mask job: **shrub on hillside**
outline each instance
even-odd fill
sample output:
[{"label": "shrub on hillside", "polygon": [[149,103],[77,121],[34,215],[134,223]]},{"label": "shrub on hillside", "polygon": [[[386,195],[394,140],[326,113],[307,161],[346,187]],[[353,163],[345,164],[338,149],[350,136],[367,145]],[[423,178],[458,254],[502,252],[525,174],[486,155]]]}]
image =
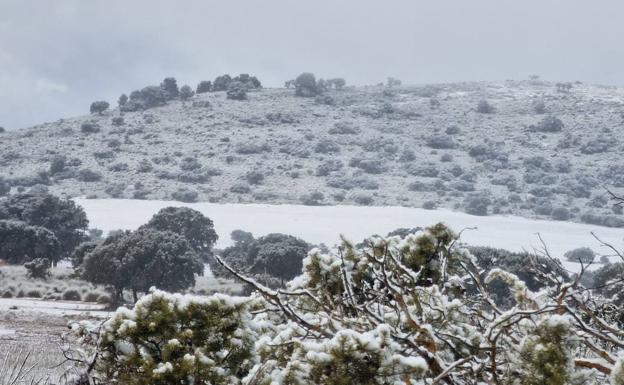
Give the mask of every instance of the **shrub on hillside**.
[{"label": "shrub on hillside", "polygon": [[493,106],[486,100],[480,100],[477,105],[476,111],[479,113],[486,114],[490,114],[495,112],[495,110]]},{"label": "shrub on hillside", "polygon": [[196,92],[197,94],[206,93],[212,91],[212,85],[211,81],[199,81],[201,82],[197,85]]},{"label": "shrub on hillside", "polygon": [[79,169],[77,178],[79,181],[88,182],[97,182],[101,180],[102,180],[102,174],[96,171],[94,171],[90,169],[85,168],[80,170]]},{"label": "shrub on hillside", "polygon": [[332,154],[339,153],[340,151],[340,145],[330,140],[323,139],[316,143],[314,147],[314,151],[317,153],[326,154]]},{"label": "shrub on hillside", "polygon": [[337,171],[343,168],[343,164],[342,161],[338,160],[327,160],[317,166],[315,174],[318,176],[326,176],[333,172]]},{"label": "shrub on hillside", "polygon": [[244,84],[238,81],[233,81],[228,84],[227,95],[227,99],[236,100],[247,100],[247,89]]},{"label": "shrub on hillside", "polygon": [[452,137],[444,135],[434,135],[427,138],[426,141],[427,146],[436,149],[452,149],[456,147],[456,144],[452,138]]},{"label": "shrub on hillside", "polygon": [[90,113],[93,114],[98,113],[96,114],[101,114],[109,108],[109,103],[105,101],[94,101],[90,106]]},{"label": "shrub on hillside", "polygon": [[192,203],[197,201],[198,197],[199,194],[195,191],[184,188],[181,188],[171,194],[172,198],[177,201],[188,203]]},{"label": "shrub on hillside", "polygon": [[81,124],[80,128],[82,133],[96,133],[100,131],[100,126],[95,122],[90,121],[86,121],[82,123]]},{"label": "shrub on hillside", "polygon": [[161,82],[160,87],[164,92],[165,96],[167,100],[171,100],[177,98],[179,95],[180,91],[179,91],[176,79],[172,77],[167,77],[169,78],[166,78]]},{"label": "shrub on hillside", "polygon": [[129,99],[127,95],[126,94],[122,94],[118,99],[117,103],[118,103],[119,108],[121,109],[127,104]]},{"label": "shrub on hillside", "polygon": [[564,256],[568,261],[573,262],[588,264],[594,261],[596,255],[593,250],[587,247],[581,247],[569,251],[564,254]]},{"label": "shrub on hillside", "polygon": [[296,78],[294,82],[295,90],[295,95],[303,97],[313,97],[321,93],[317,85],[316,79],[313,73],[302,73]]},{"label": "shrub on hillside", "polygon": [[530,126],[531,129],[538,132],[549,133],[553,133],[563,131],[564,125],[562,121],[558,118],[554,116],[550,115],[543,118],[538,124]]},{"label": "shrub on hillside", "polygon": [[232,81],[232,77],[228,74],[223,75],[219,76],[214,80],[212,87],[212,91],[225,91],[227,90],[229,85]]},{"label": "shrub on hillside", "polygon": [[464,201],[464,208],[467,213],[473,215],[484,216],[488,216],[488,207],[492,203],[490,199],[486,194],[482,193],[472,193],[467,196]]},{"label": "shrub on hillside", "polygon": [[180,88],[180,92],[179,93],[180,99],[184,100],[184,101],[189,99],[193,97],[195,93],[191,88],[190,86],[186,85],[185,85]]},{"label": "shrub on hillside", "polygon": [[335,134],[340,135],[354,135],[359,133],[360,131],[358,128],[354,127],[352,123],[347,121],[339,121],[341,122],[336,122],[334,125],[328,132],[333,135]]},{"label": "shrub on hillside", "polygon": [[261,184],[265,178],[264,173],[259,170],[250,170],[252,171],[248,171],[245,175],[245,179],[249,184],[254,185]]}]

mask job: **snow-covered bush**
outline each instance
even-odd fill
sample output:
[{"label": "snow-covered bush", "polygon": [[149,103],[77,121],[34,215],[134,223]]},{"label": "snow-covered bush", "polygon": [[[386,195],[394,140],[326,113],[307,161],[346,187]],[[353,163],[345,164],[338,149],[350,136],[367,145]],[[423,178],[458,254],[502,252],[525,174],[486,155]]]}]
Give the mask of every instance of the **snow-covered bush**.
[{"label": "snow-covered bush", "polygon": [[195,92],[192,90],[190,86],[186,85],[185,85],[180,88],[180,93],[179,95],[182,100],[187,100],[194,96]]},{"label": "snow-covered bush", "polygon": [[196,93],[199,94],[209,92],[212,90],[212,85],[211,81],[200,81],[198,85],[197,84]]},{"label": "snow-covered bush", "polygon": [[427,138],[426,141],[427,146],[436,149],[452,149],[456,147],[456,143],[454,141],[451,136],[445,135],[434,135]]},{"label": "snow-covered bush", "polygon": [[[603,305],[601,296],[591,296],[578,280],[570,280],[557,260],[523,254],[511,259],[518,274],[502,270],[498,262],[510,264],[508,256],[492,249],[474,250],[482,257],[475,257],[459,246],[456,235],[444,225],[438,224],[421,232],[385,238],[372,237],[358,247],[345,240],[340,247],[326,252],[314,248],[303,261],[302,274],[288,283],[287,290],[275,291],[237,272],[220,260],[221,265],[255,290],[254,296],[246,298],[224,296],[198,297],[154,291],[137,302],[133,311],[121,308],[103,326],[99,334],[90,334],[85,323],[74,326],[94,348],[95,370],[91,376],[133,385],[161,384],[306,385],[468,384],[575,385],[621,384],[621,355],[624,348],[624,334],[613,320],[612,304]],[[621,274],[622,268],[612,269],[600,279],[604,283]],[[504,298],[493,290],[506,289]]]},{"label": "snow-covered bush", "polygon": [[294,80],[295,92],[295,96],[308,97],[313,97],[319,94],[321,91],[318,86],[315,76],[311,73],[302,73]]},{"label": "snow-covered bush", "polygon": [[495,112],[495,110],[493,106],[486,100],[480,100],[477,105],[476,110],[479,113],[486,114],[490,114]]},{"label": "snow-covered bush", "polygon": [[587,264],[592,262],[595,259],[596,255],[593,250],[587,247],[581,247],[569,251],[564,254],[564,256],[568,261]]},{"label": "snow-covered bush", "polygon": [[227,99],[236,100],[247,100],[247,89],[244,84],[239,81],[233,81],[228,84],[227,93]]},{"label": "snow-covered bush", "polygon": [[90,113],[93,114],[98,113],[96,114],[101,114],[109,108],[109,103],[105,101],[94,101],[90,106]]},{"label": "snow-covered bush", "polygon": [[326,154],[332,154],[339,153],[340,151],[340,145],[330,140],[323,139],[316,143],[314,147],[314,151],[317,153]]},{"label": "snow-covered bush", "polygon": [[82,133],[96,133],[100,131],[100,126],[95,122],[90,121],[86,121],[82,123],[81,124],[80,128]]},{"label": "snow-covered bush", "polygon": [[550,133],[559,132],[564,128],[563,122],[558,118],[554,116],[545,116],[540,122],[535,125],[532,125],[530,128],[535,131],[546,133]]},{"label": "snow-covered bush", "polygon": [[258,361],[253,344],[259,339],[262,329],[261,324],[254,322],[251,312],[256,306],[253,299],[231,297],[219,294],[208,297],[195,297],[187,295],[171,294],[156,290],[140,299],[132,310],[121,308],[104,324],[100,333],[100,348],[101,356],[97,368],[102,377],[120,384],[204,384],[221,385],[240,384],[241,378],[245,377]]},{"label": "snow-covered bush", "polygon": [[488,208],[491,203],[491,201],[488,195],[482,192],[477,193],[472,193],[465,198],[464,202],[464,206],[466,213],[474,215],[484,216],[488,215]]},{"label": "snow-covered bush", "polygon": [[171,193],[171,195],[173,199],[181,202],[190,203],[196,202],[198,198],[198,194],[197,191],[191,190],[185,188],[181,188],[176,191]]},{"label": "snow-covered bush", "polygon": [[330,174],[332,172],[337,171],[343,168],[343,163],[341,162],[343,161],[330,159],[325,161],[319,165],[317,166],[315,174],[318,176],[326,176]]}]

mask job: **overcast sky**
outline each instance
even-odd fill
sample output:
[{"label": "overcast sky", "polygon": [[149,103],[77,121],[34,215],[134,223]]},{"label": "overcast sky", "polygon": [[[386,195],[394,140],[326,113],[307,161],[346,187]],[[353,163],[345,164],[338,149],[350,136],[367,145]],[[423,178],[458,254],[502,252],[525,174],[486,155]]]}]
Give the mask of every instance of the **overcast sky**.
[{"label": "overcast sky", "polygon": [[393,75],[407,83],[523,79],[534,72],[549,80],[577,80],[603,84],[624,85],[624,1],[618,0],[235,0],[0,0],[0,127],[17,128],[86,113],[91,101],[103,99],[114,104],[119,94],[159,82],[164,76],[175,76],[180,85],[187,83],[194,86],[202,79],[212,79],[219,74],[244,72],[257,75],[266,86],[276,86],[304,71],[311,71],[322,77],[342,76],[351,84],[375,84]]}]

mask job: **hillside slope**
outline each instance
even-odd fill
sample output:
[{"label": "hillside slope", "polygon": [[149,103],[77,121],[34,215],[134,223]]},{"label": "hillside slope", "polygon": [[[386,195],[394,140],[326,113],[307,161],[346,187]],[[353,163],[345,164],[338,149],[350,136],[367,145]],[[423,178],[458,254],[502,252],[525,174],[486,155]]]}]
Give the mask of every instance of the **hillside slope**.
[{"label": "hillside slope", "polygon": [[[361,87],[329,92],[333,105],[310,98],[294,97],[292,89],[266,89],[250,93],[247,101],[227,100],[224,92],[200,94],[185,102],[174,100],[163,106],[139,112],[124,112],[122,124],[117,110],[44,124],[27,129],[0,134],[0,175],[8,179],[14,189],[48,188],[51,192],[69,196],[107,197],[235,203],[348,204],[447,208],[478,214],[512,214],[527,217],[550,218],[616,226],[624,226],[624,216],[609,202],[603,186],[624,188],[624,162],[617,157],[623,149],[624,89],[577,84],[568,92],[559,92],[555,84],[544,82],[510,81],[502,83],[464,83],[395,88]],[[485,99],[495,109],[489,113],[478,112],[478,104]],[[84,133],[80,127],[86,122],[95,123],[100,132]]]}]

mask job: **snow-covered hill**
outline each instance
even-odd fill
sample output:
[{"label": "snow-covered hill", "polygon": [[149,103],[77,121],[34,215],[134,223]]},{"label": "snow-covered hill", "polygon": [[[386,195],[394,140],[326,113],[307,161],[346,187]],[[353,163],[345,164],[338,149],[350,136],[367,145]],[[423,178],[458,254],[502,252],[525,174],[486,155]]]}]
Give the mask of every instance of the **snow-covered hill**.
[{"label": "snow-covered hill", "polygon": [[[608,201],[604,187],[624,187],[624,160],[619,160],[624,144],[624,89],[574,84],[570,92],[559,92],[556,84],[545,82],[512,81],[495,83],[463,83],[394,88],[382,87],[356,87],[331,91],[322,99],[295,97],[293,89],[267,89],[251,92],[247,101],[227,100],[223,91],[198,95],[187,101],[174,100],[161,107],[120,115],[118,110],[59,121],[0,135],[0,175],[8,179],[16,191],[44,183],[51,192],[74,197],[79,196],[199,201],[218,203],[254,203],[434,207],[465,211],[624,226],[624,215]],[[486,99],[494,111],[478,112],[478,104]],[[98,132],[86,133],[80,129],[86,122],[92,125],[87,127]],[[65,159],[48,173],[53,160]]]},{"label": "snow-covered hill", "polygon": [[[561,258],[565,252],[578,247],[588,246],[601,254],[610,254],[606,248],[602,248],[591,234],[593,232],[604,241],[624,250],[624,230],[591,225],[552,221],[534,220],[511,216],[475,216],[447,210],[426,210],[417,208],[338,206],[315,207],[290,205],[186,203],[167,201],[146,201],[107,199],[75,199],[85,209],[91,226],[107,231],[118,229],[134,229],[147,222],[159,209],[169,206],[187,206],[200,211],[213,220],[219,237],[216,247],[225,247],[232,243],[228,236],[232,230],[241,229],[259,236],[274,232],[296,235],[309,242],[317,244],[324,243],[330,246],[339,242],[339,237],[342,233],[347,239],[358,242],[373,234],[384,235],[400,227],[425,227],[442,221],[458,232],[465,228],[460,238],[468,244],[501,248],[513,251],[532,251],[542,248],[538,235],[545,241],[552,256]],[[565,263],[569,269],[578,269],[577,263]]]}]

